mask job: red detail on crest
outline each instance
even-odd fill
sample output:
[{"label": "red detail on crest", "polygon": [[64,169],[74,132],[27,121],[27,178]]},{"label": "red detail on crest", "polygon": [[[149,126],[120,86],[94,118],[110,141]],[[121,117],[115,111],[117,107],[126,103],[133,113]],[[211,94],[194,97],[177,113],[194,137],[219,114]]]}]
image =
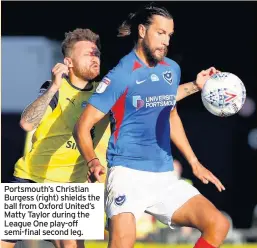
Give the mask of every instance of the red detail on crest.
[{"label": "red detail on crest", "polygon": [[120,127],[122,123],[124,117],[125,109],[125,104],[126,98],[128,91],[128,87],[126,90],[117,101],[113,107],[112,108],[113,116],[116,121],[116,130],[114,132],[114,142],[116,143],[120,129]]},{"label": "red detail on crest", "polygon": [[163,60],[164,61],[160,61],[159,64],[169,66],[171,66]]},{"label": "red detail on crest", "polygon": [[142,65],[137,61],[135,61],[133,67],[133,71],[137,69],[142,67]]}]

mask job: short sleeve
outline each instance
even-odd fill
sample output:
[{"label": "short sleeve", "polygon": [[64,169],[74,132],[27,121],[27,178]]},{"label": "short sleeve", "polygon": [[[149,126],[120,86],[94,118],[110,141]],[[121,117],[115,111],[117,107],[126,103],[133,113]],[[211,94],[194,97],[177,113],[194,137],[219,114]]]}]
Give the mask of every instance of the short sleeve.
[{"label": "short sleeve", "polygon": [[[50,102],[49,105],[53,111],[55,109],[58,103],[59,96],[59,92],[57,90],[57,92],[53,97]],[[38,95],[38,97],[39,97],[45,93],[50,86],[51,85],[51,81],[46,81],[40,88]]]},{"label": "short sleeve", "polygon": [[90,104],[105,114],[107,114],[116,102],[124,93],[126,91],[128,79],[128,73],[124,70],[120,64],[118,64],[118,65],[107,73],[103,78],[92,95],[89,100],[89,104]]},{"label": "short sleeve", "polygon": [[[174,60],[172,64],[171,62],[174,71],[176,80],[174,80],[175,93],[177,96],[178,92],[178,91],[181,79],[181,69],[179,65],[180,64],[177,64]],[[174,108],[173,106],[173,110],[177,105],[177,102],[176,102]]]},{"label": "short sleeve", "polygon": [[179,86],[181,79],[181,70],[180,66],[176,63],[175,64],[175,71],[177,75],[177,88]]}]

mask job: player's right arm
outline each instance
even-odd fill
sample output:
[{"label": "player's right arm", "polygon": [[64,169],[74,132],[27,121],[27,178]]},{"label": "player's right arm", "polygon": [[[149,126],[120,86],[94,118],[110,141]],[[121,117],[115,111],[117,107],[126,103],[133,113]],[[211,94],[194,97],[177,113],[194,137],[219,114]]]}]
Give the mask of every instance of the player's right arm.
[{"label": "player's right arm", "polygon": [[88,168],[89,166],[88,177],[89,182],[101,181],[100,176],[102,174],[105,172],[105,168],[101,165],[94,151],[93,142],[90,131],[96,123],[100,121],[109,111],[119,98],[126,90],[126,85],[120,80],[125,78],[123,73],[122,75],[121,69],[116,67],[107,74],[100,83],[96,90],[89,100],[89,103],[84,110],[82,114],[76,124],[74,128],[73,134],[75,141],[76,139],[77,146],[81,154],[87,163]]},{"label": "player's right arm", "polygon": [[28,132],[34,130],[40,123],[46,111],[49,104],[53,97],[59,89],[61,85],[62,81],[62,75],[64,74],[68,75],[68,68],[65,64],[57,63],[52,70],[52,82],[51,84],[45,92],[27,107],[26,107],[21,116],[20,125],[24,130]]},{"label": "player's right arm", "polygon": [[[88,172],[88,180],[89,182],[93,181],[94,183],[95,179],[100,182],[100,175],[105,173],[105,169],[104,168],[100,163],[95,153],[91,134],[91,130],[95,124],[99,121],[104,118],[105,115],[106,114],[96,108],[92,105],[88,104],[77,122],[74,128],[73,134],[74,138],[76,141],[77,147],[79,150],[85,161],[87,161],[87,166],[90,168]],[[92,173],[94,174],[94,178],[90,178]]]}]

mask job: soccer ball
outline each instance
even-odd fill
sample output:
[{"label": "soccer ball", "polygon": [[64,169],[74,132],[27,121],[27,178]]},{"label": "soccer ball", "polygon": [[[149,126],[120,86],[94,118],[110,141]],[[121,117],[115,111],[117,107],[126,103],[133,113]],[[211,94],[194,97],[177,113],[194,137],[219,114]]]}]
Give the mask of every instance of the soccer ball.
[{"label": "soccer ball", "polygon": [[246,95],[246,90],[244,85],[242,81],[235,75],[231,73],[227,72],[221,72],[213,75],[205,83],[201,93],[201,96],[203,104],[208,111],[216,116],[225,117],[231,116],[237,113],[242,107],[245,101]]}]

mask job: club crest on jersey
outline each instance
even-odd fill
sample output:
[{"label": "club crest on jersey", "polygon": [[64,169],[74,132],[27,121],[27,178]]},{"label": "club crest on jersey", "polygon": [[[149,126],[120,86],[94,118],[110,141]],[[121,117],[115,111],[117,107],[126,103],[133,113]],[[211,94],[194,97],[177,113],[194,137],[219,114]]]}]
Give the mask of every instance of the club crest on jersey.
[{"label": "club crest on jersey", "polygon": [[99,93],[103,93],[110,84],[111,82],[112,81],[108,78],[106,77],[105,76],[99,84],[97,88],[96,87],[96,92]]},{"label": "club crest on jersey", "polygon": [[121,206],[126,200],[126,196],[125,195],[121,195],[115,198],[115,204],[119,206]]},{"label": "club crest on jersey", "polygon": [[172,72],[170,71],[167,71],[163,72],[163,77],[166,82],[171,85],[172,85],[173,78],[172,77]]}]

